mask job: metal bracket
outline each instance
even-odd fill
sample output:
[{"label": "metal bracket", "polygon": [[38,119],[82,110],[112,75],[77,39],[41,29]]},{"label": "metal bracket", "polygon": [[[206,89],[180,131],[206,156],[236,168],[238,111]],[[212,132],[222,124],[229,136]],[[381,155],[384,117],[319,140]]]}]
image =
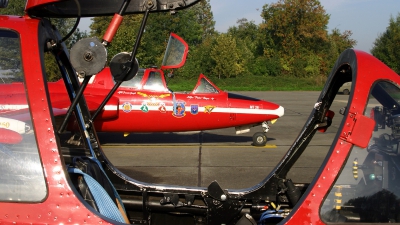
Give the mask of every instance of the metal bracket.
[{"label": "metal bracket", "polygon": [[366,148],[367,147],[372,135],[375,125],[375,121],[372,119],[361,114],[353,113],[354,112],[349,112],[345,121],[340,138],[344,139],[345,140],[362,148]]}]

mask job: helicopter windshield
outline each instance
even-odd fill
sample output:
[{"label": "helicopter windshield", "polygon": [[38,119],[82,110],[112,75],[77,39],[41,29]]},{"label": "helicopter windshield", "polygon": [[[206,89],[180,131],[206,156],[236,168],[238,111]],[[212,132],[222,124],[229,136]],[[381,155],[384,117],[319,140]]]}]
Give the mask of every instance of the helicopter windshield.
[{"label": "helicopter windshield", "polygon": [[[35,202],[41,201],[47,195],[47,191],[40,159],[34,130],[31,123],[32,120],[27,99],[24,83],[19,83],[18,89],[10,85],[14,82],[24,80],[21,62],[20,40],[18,34],[8,30],[0,30],[0,46],[3,56],[0,61],[0,81],[4,84],[0,91],[1,100],[0,105],[0,172],[1,176],[0,187],[0,201],[12,201]],[[18,99],[18,102],[9,101],[11,95]],[[13,94],[16,90],[19,94]]]},{"label": "helicopter windshield", "polygon": [[329,194],[323,203],[320,214],[324,221],[329,222],[398,222],[398,218],[395,215],[400,215],[400,209],[393,205],[399,205],[400,199],[400,195],[399,182],[397,178],[399,169],[398,158],[400,151],[400,109],[399,105],[400,97],[400,89],[391,83],[384,81],[380,81],[375,84],[370,95],[364,115],[371,118],[375,119],[376,123],[375,128],[367,148],[362,148],[354,145],[345,165],[342,169],[339,176]]}]

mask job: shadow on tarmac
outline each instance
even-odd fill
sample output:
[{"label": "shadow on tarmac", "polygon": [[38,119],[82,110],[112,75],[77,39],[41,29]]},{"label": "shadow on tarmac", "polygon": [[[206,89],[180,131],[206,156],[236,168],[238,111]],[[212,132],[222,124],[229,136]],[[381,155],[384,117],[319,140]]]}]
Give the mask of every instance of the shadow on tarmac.
[{"label": "shadow on tarmac", "polygon": [[[249,143],[249,146],[252,142],[252,136],[233,135],[225,135],[205,132],[191,132],[183,133],[185,132],[175,133],[170,132],[158,133],[132,133],[125,137],[122,132],[97,132],[101,144],[197,144],[220,143]],[[268,141],[275,140],[272,138],[268,138]]]}]

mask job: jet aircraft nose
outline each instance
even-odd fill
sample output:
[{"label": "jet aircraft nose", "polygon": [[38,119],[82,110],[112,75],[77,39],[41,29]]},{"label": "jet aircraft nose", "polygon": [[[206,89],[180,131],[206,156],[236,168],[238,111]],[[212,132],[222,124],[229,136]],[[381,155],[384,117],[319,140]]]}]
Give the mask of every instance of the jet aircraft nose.
[{"label": "jet aircraft nose", "polygon": [[284,114],[284,107],[281,107],[283,106],[271,102],[265,101],[263,101],[262,108],[258,109],[259,113],[260,113],[267,117],[266,121],[267,120],[271,120],[271,123],[273,120],[273,123],[279,118],[283,116]]},{"label": "jet aircraft nose", "polygon": [[277,116],[282,117],[284,114],[284,108],[281,106],[279,106],[276,110],[276,115],[279,115]]},{"label": "jet aircraft nose", "polygon": [[255,121],[261,120],[266,121],[273,120],[282,117],[284,114],[284,108],[276,103],[272,102],[251,97],[241,95],[232,93],[228,93],[228,101],[232,111],[238,114],[244,114],[251,115],[251,119]]}]

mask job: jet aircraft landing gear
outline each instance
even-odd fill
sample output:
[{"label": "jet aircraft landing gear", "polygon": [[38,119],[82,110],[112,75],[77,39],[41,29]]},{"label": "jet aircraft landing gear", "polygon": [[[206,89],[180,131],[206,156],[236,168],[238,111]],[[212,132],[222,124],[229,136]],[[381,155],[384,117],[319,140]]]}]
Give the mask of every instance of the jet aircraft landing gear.
[{"label": "jet aircraft landing gear", "polygon": [[266,134],[269,130],[270,128],[267,122],[268,121],[264,121],[261,126],[262,126],[263,132],[256,132],[253,136],[253,145],[258,147],[265,146],[267,142],[267,138]]}]

